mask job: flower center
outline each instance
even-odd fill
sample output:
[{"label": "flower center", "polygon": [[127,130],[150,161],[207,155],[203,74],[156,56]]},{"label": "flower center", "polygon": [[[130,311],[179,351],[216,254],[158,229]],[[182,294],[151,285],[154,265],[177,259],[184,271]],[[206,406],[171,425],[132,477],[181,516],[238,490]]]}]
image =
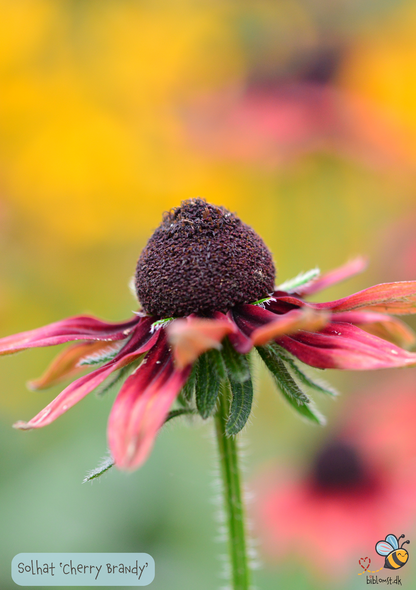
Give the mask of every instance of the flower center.
[{"label": "flower center", "polygon": [[313,467],[312,474],[313,482],[320,490],[327,491],[346,491],[358,488],[366,484],[367,480],[366,472],[362,461],[356,449],[344,442],[338,441],[333,441],[323,448],[316,457]]},{"label": "flower center", "polygon": [[152,235],[138,260],[135,277],[136,293],[145,313],[162,317],[179,317],[191,314],[208,315],[216,311],[225,312],[237,304],[253,302],[266,296],[274,290],[275,270],[271,254],[260,237],[253,230],[227,209],[209,204],[200,198],[182,202],[181,206],[165,213],[162,222]]}]

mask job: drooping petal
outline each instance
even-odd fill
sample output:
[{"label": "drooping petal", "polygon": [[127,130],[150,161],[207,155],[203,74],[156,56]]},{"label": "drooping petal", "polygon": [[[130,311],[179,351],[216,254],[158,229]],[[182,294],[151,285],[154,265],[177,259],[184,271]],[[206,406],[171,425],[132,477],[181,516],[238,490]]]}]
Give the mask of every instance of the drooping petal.
[{"label": "drooping petal", "polygon": [[148,355],[140,367],[127,380],[116,399],[109,418],[108,431],[109,447],[118,469],[133,470],[143,463],[147,457],[153,445],[157,432],[164,422],[172,404],[188,377],[191,370],[190,366],[181,371],[175,370],[172,357],[163,335],[158,343]]},{"label": "drooping petal", "polygon": [[101,342],[84,342],[70,346],[62,351],[53,361],[41,377],[28,383],[29,388],[35,390],[45,389],[81,372],[85,367],[78,364],[81,359],[98,351],[108,348],[108,344]]},{"label": "drooping petal", "polygon": [[328,323],[329,315],[309,308],[304,308],[300,310],[293,310],[282,316],[276,316],[275,320],[253,331],[251,335],[251,339],[254,346],[262,345],[283,335],[288,335],[296,332],[300,330],[305,330],[314,332],[323,328]]},{"label": "drooping petal", "polygon": [[344,265],[326,273],[314,280],[296,289],[296,293],[303,296],[311,295],[362,272],[366,269],[368,262],[366,258],[359,256],[349,261]]},{"label": "drooping petal", "polygon": [[169,351],[166,345],[166,340],[163,336],[146,357],[138,369],[128,378],[117,396],[110,414],[108,426],[108,437],[111,453],[119,465],[123,464],[129,441],[127,433],[128,426],[136,400],[151,384],[163,371],[169,359]]},{"label": "drooping petal", "polygon": [[235,327],[231,321],[224,315],[222,319],[209,319],[194,317],[189,317],[186,319],[179,319],[172,322],[166,327],[169,339],[173,346],[173,355],[177,368],[181,369],[191,364],[204,352],[212,348],[221,349],[221,342],[225,336],[235,331]]},{"label": "drooping petal", "polygon": [[125,322],[119,323],[109,323],[90,316],[76,316],[44,326],[40,328],[12,335],[0,339],[0,355],[10,354],[30,348],[56,345],[76,340],[95,341],[110,341],[123,340],[130,334],[134,327],[140,320],[141,318],[135,317]]},{"label": "drooping petal", "polygon": [[350,311],[358,309],[379,312],[385,312],[400,315],[416,313],[416,281],[402,281],[404,282],[385,283],[374,286],[344,298],[330,302],[310,304],[317,309],[327,309],[336,312]]},{"label": "drooping petal", "polygon": [[85,376],[80,378],[72,383],[66,388],[51,402],[39,413],[27,423],[20,421],[13,425],[15,428],[25,430],[36,428],[40,428],[51,423],[77,403],[98,386],[113,372],[127,365],[152,348],[156,342],[159,336],[159,332],[151,333],[150,327],[152,322],[150,318],[143,318],[137,327],[131,339],[126,345],[116,356],[113,360],[107,363],[102,367]]},{"label": "drooping petal", "polygon": [[311,366],[324,369],[331,368],[353,370],[368,370],[386,368],[416,366],[416,354],[408,352],[353,325],[345,323],[332,323],[317,333],[307,332],[300,332],[293,336],[285,336],[277,340],[279,344],[303,362]]},{"label": "drooping petal", "polygon": [[416,342],[416,335],[412,329],[399,319],[382,313],[366,311],[353,311],[349,312],[341,312],[332,315],[335,322],[348,322],[360,327],[374,335],[389,341],[403,348],[407,349],[413,346]]},{"label": "drooping petal", "polygon": [[306,307],[292,310],[280,315],[272,312],[259,306],[251,305],[239,305],[233,312],[236,325],[249,339],[251,345],[249,349],[243,352],[248,352],[254,346],[262,345],[276,338],[285,334],[290,334],[299,330],[309,330],[313,331],[321,329],[328,321],[329,315]]}]

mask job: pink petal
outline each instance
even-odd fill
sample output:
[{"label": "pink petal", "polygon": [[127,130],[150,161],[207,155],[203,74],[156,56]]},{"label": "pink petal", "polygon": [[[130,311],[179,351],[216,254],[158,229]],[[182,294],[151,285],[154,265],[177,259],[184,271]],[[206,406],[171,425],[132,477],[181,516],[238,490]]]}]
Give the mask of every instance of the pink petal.
[{"label": "pink petal", "polygon": [[16,429],[26,430],[43,427],[51,423],[77,403],[106,379],[115,369],[114,367],[101,367],[95,371],[75,381],[66,388],[38,414],[28,422],[19,421],[13,425]]},{"label": "pink petal", "polygon": [[40,428],[51,423],[77,403],[100,384],[113,372],[127,365],[135,360],[142,354],[150,350],[156,342],[159,336],[159,331],[151,334],[150,329],[152,321],[150,318],[145,318],[137,327],[131,339],[122,350],[118,353],[114,359],[98,369],[87,375],[75,381],[66,388],[38,414],[27,423],[20,421],[13,425],[15,428],[25,430],[36,428]]},{"label": "pink petal", "polygon": [[0,339],[0,355],[10,354],[19,351],[35,347],[51,346],[76,340],[100,341],[112,341],[125,339],[132,331],[134,327],[141,319],[136,317],[126,322],[118,323],[110,323],[104,322],[96,318],[88,316],[77,316],[50,324],[34,330],[23,332]]},{"label": "pink petal", "polygon": [[[242,335],[246,337],[250,344],[249,346],[243,339],[240,343],[240,349],[236,347],[236,351],[244,353],[249,352],[253,346],[258,346],[285,334],[289,334],[301,330],[309,330],[313,331],[321,329],[328,322],[329,314],[320,312],[316,313],[312,308],[292,309],[286,313],[280,314],[276,313],[255,305],[246,304],[235,307],[232,313],[237,327]],[[228,338],[233,342],[232,338],[236,338],[236,335],[232,335]]]},{"label": "pink petal", "polygon": [[277,340],[278,343],[306,364],[322,369],[331,368],[354,370],[368,370],[386,368],[416,366],[416,354],[407,352],[394,345],[368,333],[353,325],[344,323],[332,323],[319,333],[299,332],[294,337],[286,336]]},{"label": "pink petal", "polygon": [[366,311],[353,311],[345,312],[335,313],[333,319],[337,322],[349,322],[360,327],[374,335],[394,343],[404,348],[411,348],[416,342],[416,336],[412,329],[399,319],[382,313]]},{"label": "pink petal", "polygon": [[226,335],[235,331],[235,327],[231,321],[224,315],[224,319],[209,319],[193,317],[189,317],[186,319],[179,319],[172,322],[166,328],[169,339],[173,346],[173,354],[177,368],[181,369],[191,364],[204,352],[212,348],[221,349],[221,342]]},{"label": "pink petal", "polygon": [[161,338],[158,344],[149,354],[145,361],[134,374],[127,379],[115,402],[109,419],[108,432],[109,447],[118,469],[131,470],[135,469],[145,461],[152,447],[158,431],[163,424],[173,402],[188,378],[191,368],[180,371],[174,369],[172,357],[166,344]]},{"label": "pink petal", "polygon": [[392,313],[400,315],[416,313],[416,281],[402,281],[404,282],[387,283],[374,286],[344,298],[335,301],[315,304],[308,304],[318,309],[329,309],[334,312],[348,311],[358,309]]},{"label": "pink petal", "polygon": [[311,295],[362,272],[366,269],[368,262],[366,258],[359,256],[340,267],[328,272],[307,284],[296,289],[296,293],[303,296]]},{"label": "pink petal", "polygon": [[328,322],[329,316],[325,313],[318,312],[309,308],[304,308],[300,310],[293,310],[282,316],[275,316],[275,320],[265,325],[254,330],[250,336],[254,346],[264,345],[271,340],[273,340],[280,336],[294,333],[300,330],[315,331],[322,329]]},{"label": "pink petal", "polygon": [[67,348],[58,355],[39,379],[33,380],[28,383],[29,388],[35,390],[44,389],[56,384],[67,378],[75,375],[83,371],[87,367],[78,365],[80,360],[98,351],[107,349],[110,346],[101,342],[85,342],[73,345]]}]

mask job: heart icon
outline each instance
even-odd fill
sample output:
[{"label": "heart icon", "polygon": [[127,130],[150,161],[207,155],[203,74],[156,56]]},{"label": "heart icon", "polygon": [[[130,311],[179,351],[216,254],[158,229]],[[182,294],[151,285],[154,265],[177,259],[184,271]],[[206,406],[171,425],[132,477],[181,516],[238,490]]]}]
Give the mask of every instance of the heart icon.
[{"label": "heart icon", "polygon": [[364,569],[362,570],[367,571],[370,566],[371,562],[371,559],[368,557],[364,557],[366,558],[360,558],[359,561],[359,565]]}]

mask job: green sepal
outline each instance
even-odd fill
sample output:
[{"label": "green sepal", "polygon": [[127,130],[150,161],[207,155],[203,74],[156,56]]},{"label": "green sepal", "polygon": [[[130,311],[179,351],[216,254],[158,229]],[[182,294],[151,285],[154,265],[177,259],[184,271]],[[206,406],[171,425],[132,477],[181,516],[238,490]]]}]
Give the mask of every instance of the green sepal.
[{"label": "green sepal", "polygon": [[268,297],[263,298],[256,301],[250,303],[250,305],[264,306],[263,304],[271,300],[272,298],[272,296],[268,296]]},{"label": "green sepal", "polygon": [[176,318],[170,317],[168,318],[164,318],[156,321],[152,323],[151,327],[151,331],[154,332],[156,330],[166,326],[169,323],[175,319]]},{"label": "green sepal", "polygon": [[197,380],[198,382],[199,364],[199,359],[193,363],[191,372],[187,380],[180,393],[180,394],[187,403],[188,404],[192,402],[194,396]]},{"label": "green sepal", "polygon": [[223,359],[230,380],[236,381],[241,383],[250,379],[250,367],[248,361],[247,355],[241,354],[236,351],[231,344],[228,338],[225,338],[222,343],[221,355]]},{"label": "green sepal", "polygon": [[252,406],[253,396],[253,387],[251,378],[250,378],[242,383],[240,382],[229,380],[232,394],[232,399],[229,418],[228,417],[225,429],[226,435],[229,436],[234,435],[241,431],[245,425],[250,415]]},{"label": "green sepal", "polygon": [[215,364],[211,356],[211,350],[203,354],[199,357],[198,376],[195,389],[196,401],[197,408],[200,415],[203,419],[207,419],[212,413],[215,407],[220,387],[220,380],[215,369]]},{"label": "green sepal", "polygon": [[114,466],[114,461],[112,457],[104,457],[98,467],[90,471],[84,479],[82,483],[90,482],[95,479],[102,475]]},{"label": "green sepal", "polygon": [[306,272],[301,273],[295,277],[286,281],[280,285],[275,288],[279,291],[284,291],[288,293],[292,293],[296,291],[299,287],[309,283],[320,275],[320,268],[316,268],[310,270]]},{"label": "green sepal", "polygon": [[286,350],[274,343],[269,344],[274,348],[283,361],[288,365],[294,376],[296,378],[302,383],[308,387],[322,393],[335,397],[339,395],[339,392],[329,384],[323,380],[315,381],[306,373],[301,369],[293,357]]},{"label": "green sepal", "polygon": [[227,369],[222,355],[220,351],[212,348],[209,352],[210,361],[212,364],[212,366],[216,373],[220,381],[227,380]]},{"label": "green sepal", "polygon": [[173,410],[169,412],[165,420],[165,423],[177,417],[185,415],[195,415],[196,413],[195,411],[189,408],[181,408],[179,409]]},{"label": "green sepal", "polygon": [[140,357],[140,359],[128,364],[120,369],[114,373],[109,377],[100,385],[95,389],[95,393],[97,397],[102,397],[107,394],[124,381],[133,370],[140,364],[143,357]]},{"label": "green sepal", "polygon": [[[82,483],[86,483],[91,481],[99,477],[108,471],[113,467],[115,463],[112,457],[110,456],[102,459],[101,463],[94,469],[90,471],[84,479]],[[170,411],[165,419],[165,423],[177,417],[185,415],[195,415],[196,412],[193,410],[188,408],[179,409]]]},{"label": "green sepal", "polygon": [[189,408],[189,402],[183,397],[182,390],[181,391],[176,398],[176,402],[183,408]]},{"label": "green sepal", "polygon": [[101,353],[103,354],[96,353],[89,356],[83,358],[78,364],[78,366],[92,366],[108,362],[114,359],[117,354],[118,354],[122,347],[121,346],[117,346],[111,350]]},{"label": "green sepal", "polygon": [[269,345],[256,347],[262,359],[272,374],[281,392],[286,400],[300,415],[309,420],[321,425],[325,424],[325,418],[318,412],[308,396],[302,391],[273,347]]}]

